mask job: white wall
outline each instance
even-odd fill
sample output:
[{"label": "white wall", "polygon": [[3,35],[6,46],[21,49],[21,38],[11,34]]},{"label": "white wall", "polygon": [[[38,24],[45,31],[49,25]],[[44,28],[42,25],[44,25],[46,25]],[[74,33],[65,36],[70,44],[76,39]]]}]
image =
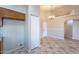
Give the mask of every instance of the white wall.
[{"label": "white wall", "polygon": [[[28,31],[27,29],[28,37],[28,41],[27,39],[28,43],[28,46],[26,46],[28,51],[29,52],[32,48],[33,43],[32,44],[33,37],[32,39],[31,37],[33,36],[33,32],[32,34],[31,30],[33,27],[32,28],[31,25],[32,24],[31,20],[35,20],[36,19],[30,17],[33,16],[39,18],[36,20],[40,20],[39,17],[39,11],[40,13],[39,9],[40,10],[38,5],[34,5],[32,6],[28,6],[28,16],[27,21],[27,25]],[[41,38],[37,39],[38,40]],[[33,41],[34,42],[35,42],[37,41]],[[38,45],[37,43],[36,45]],[[34,27],[35,28],[35,25]],[[34,30],[34,32],[35,32],[35,31]],[[39,32],[39,31],[38,30],[38,32]],[[39,36],[40,38],[40,35]],[[40,41],[39,42],[40,44]]]},{"label": "white wall", "polygon": [[[25,21],[15,21],[8,19],[7,18],[4,22],[3,30],[4,42],[4,50],[6,51],[15,49],[21,47],[18,45],[22,44],[22,46],[25,46],[24,38],[26,40],[27,35],[26,33],[26,37],[24,37],[24,32],[25,34],[24,29],[27,31],[28,30],[24,28],[24,26],[27,27],[24,22]],[[4,7],[5,8],[14,10],[20,12],[27,14],[27,6],[19,5],[0,5],[0,7]],[[26,20],[26,19],[25,18],[25,20]],[[27,43],[26,44],[27,46]]]},{"label": "white wall", "polygon": [[73,26],[73,31],[72,36],[73,34],[73,39],[75,39],[79,40],[79,21],[75,21],[74,19]]},{"label": "white wall", "polygon": [[47,35],[47,22],[43,22],[43,36],[41,37],[46,37]]},{"label": "white wall", "polygon": [[[51,14],[48,12],[41,12],[41,16],[40,14],[41,18],[41,37],[45,37],[46,36],[60,39],[64,39],[64,25],[65,17],[56,17],[55,19],[51,20],[47,17]],[[44,30],[43,26],[44,22],[47,23],[47,30],[48,31]],[[47,35],[43,35],[43,33],[45,34]],[[46,32],[47,32],[47,33],[46,34]]]},{"label": "white wall", "polygon": [[57,18],[56,18],[52,20],[48,19],[47,24],[47,35],[50,37],[61,39],[64,39],[64,18],[60,17],[59,17]]},{"label": "white wall", "polygon": [[40,6],[38,5],[31,5],[29,6],[28,7],[28,13],[31,14],[35,15],[36,16],[40,16]]}]

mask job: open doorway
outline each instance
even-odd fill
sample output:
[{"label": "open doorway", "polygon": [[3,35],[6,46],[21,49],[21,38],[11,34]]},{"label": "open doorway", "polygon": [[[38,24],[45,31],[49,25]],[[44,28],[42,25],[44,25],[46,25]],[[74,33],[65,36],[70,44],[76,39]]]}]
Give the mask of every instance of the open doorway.
[{"label": "open doorway", "polygon": [[79,20],[77,19],[72,19],[74,20],[69,20],[65,21],[64,26],[64,38],[67,39],[79,40]]},{"label": "open doorway", "polygon": [[72,32],[73,28],[73,20],[66,20],[64,23],[64,38],[67,39],[72,39],[72,38],[73,30]]}]

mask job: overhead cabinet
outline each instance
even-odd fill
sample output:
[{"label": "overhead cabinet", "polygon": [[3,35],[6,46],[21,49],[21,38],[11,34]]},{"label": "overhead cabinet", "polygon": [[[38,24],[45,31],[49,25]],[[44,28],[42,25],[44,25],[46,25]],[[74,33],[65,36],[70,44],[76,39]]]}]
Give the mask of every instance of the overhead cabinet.
[{"label": "overhead cabinet", "polygon": [[12,10],[0,7],[0,17],[7,18],[14,20],[18,20],[23,21],[25,20],[25,14],[23,13]]}]

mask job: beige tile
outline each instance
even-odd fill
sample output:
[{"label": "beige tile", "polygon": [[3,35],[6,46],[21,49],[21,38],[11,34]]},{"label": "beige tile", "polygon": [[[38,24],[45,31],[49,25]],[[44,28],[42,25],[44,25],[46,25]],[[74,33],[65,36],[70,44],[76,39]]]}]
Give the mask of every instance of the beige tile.
[{"label": "beige tile", "polygon": [[33,53],[41,52],[41,54],[46,54],[44,53],[49,54],[72,54],[79,53],[79,41],[67,39],[62,40],[53,38],[45,37],[47,38],[43,38],[41,41],[41,46],[42,46],[40,50],[41,51],[37,50],[38,51]]},{"label": "beige tile", "polygon": [[[34,49],[29,53],[32,54],[79,54],[79,41],[78,40],[74,40],[66,39],[62,40],[54,38],[47,37],[40,40],[42,41],[40,42],[41,46],[42,47]],[[11,53],[13,54],[27,54],[26,50],[24,48],[13,52]]]}]

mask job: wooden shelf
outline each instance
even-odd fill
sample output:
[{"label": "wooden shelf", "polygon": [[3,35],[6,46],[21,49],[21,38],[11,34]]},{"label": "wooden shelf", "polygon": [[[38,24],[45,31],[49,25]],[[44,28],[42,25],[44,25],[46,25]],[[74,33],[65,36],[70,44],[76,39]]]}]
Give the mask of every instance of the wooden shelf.
[{"label": "wooden shelf", "polygon": [[13,20],[24,21],[25,19],[25,15],[26,14],[22,13],[12,10],[0,7],[0,17],[5,18],[12,19]]}]

